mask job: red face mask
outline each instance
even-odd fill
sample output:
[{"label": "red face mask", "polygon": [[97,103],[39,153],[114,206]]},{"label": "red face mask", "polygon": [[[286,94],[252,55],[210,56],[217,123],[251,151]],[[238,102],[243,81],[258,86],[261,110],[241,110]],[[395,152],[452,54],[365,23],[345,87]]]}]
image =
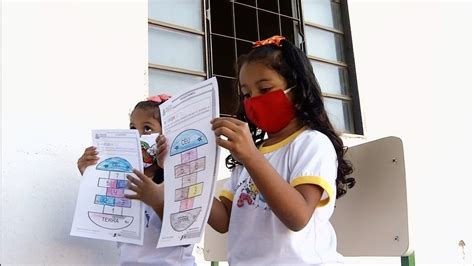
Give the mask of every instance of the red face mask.
[{"label": "red face mask", "polygon": [[295,117],[293,104],[285,94],[294,87],[292,87],[285,90],[279,90],[266,93],[262,95],[247,99],[243,102],[246,115],[251,122],[264,131],[270,133],[275,133],[283,129]]}]

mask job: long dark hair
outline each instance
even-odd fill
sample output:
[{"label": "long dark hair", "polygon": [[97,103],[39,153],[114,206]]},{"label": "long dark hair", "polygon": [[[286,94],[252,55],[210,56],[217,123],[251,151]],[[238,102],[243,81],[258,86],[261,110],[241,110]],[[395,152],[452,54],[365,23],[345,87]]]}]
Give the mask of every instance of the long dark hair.
[{"label": "long dark hair", "polygon": [[[343,157],[347,149],[331,124],[324,107],[323,98],[319,84],[315,76],[310,62],[304,53],[290,42],[286,40],[281,40],[281,47],[272,44],[260,46],[251,50],[248,54],[240,56],[237,62],[237,78],[243,65],[252,62],[259,62],[283,76],[287,83],[288,87],[292,86],[296,86],[292,91],[294,94],[294,101],[295,113],[300,122],[312,129],[319,131],[324,134],[329,138],[333,145],[337,154],[338,166],[336,182],[337,182],[337,199],[346,193],[348,189],[353,187],[355,183],[354,178],[345,177],[353,172],[352,164]],[[259,145],[263,140],[265,136],[265,132],[258,128],[247,119],[243,107],[243,96],[240,92],[238,80],[236,86],[240,98],[238,109],[235,115],[240,119],[248,122],[252,136],[256,145]],[[238,162],[231,155],[226,158],[226,164],[229,169],[233,169]]]}]

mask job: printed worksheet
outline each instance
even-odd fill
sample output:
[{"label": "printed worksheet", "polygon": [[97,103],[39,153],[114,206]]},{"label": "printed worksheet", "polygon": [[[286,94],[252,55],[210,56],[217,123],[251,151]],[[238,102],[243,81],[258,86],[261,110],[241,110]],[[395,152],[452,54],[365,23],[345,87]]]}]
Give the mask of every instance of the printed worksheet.
[{"label": "printed worksheet", "polygon": [[181,94],[174,96],[160,106],[163,134],[167,138],[169,149],[164,165],[165,202],[161,233],[157,247],[185,245],[199,242],[205,227],[209,215],[214,193],[214,188],[217,172],[219,152],[214,133],[211,129],[210,121],[214,118],[219,116],[219,102],[217,81],[214,77],[184,90]]},{"label": "printed worksheet", "polygon": [[76,236],[136,244],[143,245],[144,207],[142,202],[124,198],[124,194],[136,194],[132,191],[127,189],[127,180],[126,175],[132,173],[133,169],[143,170],[143,164],[139,134],[137,130],[92,130],[93,146],[97,147],[99,161],[96,165],[90,166],[85,170],[80,186],[72,228],[70,234]]}]

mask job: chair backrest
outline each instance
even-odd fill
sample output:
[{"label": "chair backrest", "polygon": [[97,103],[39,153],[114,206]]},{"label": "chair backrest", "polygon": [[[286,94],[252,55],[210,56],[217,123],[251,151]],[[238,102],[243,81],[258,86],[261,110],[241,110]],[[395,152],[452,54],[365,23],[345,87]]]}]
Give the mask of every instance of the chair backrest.
[{"label": "chair backrest", "polygon": [[[338,242],[338,251],[345,256],[404,256],[410,254],[407,203],[404,156],[402,141],[396,137],[388,137],[354,146],[349,148],[346,157],[352,162],[354,169],[352,176],[356,179],[356,186],[349,190],[347,194],[336,201],[336,208],[331,220],[337,234]],[[227,234],[220,234],[207,225],[204,241],[204,258],[209,261],[227,261]],[[217,181],[216,188],[217,195],[227,179]]]},{"label": "chair backrest", "polygon": [[354,171],[352,175],[356,180],[356,184],[347,194],[336,201],[336,208],[331,220],[337,235],[338,251],[345,256],[402,256],[410,254],[409,240],[406,182],[403,146],[401,139],[394,137],[388,137],[350,147],[346,155],[353,165]]}]

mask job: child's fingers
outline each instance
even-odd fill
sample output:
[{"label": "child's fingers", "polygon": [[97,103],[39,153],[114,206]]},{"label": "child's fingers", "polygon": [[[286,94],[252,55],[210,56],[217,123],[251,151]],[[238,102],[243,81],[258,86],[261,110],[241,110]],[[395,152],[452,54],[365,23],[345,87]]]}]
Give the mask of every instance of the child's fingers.
[{"label": "child's fingers", "polygon": [[228,128],[225,127],[221,127],[216,129],[215,128],[214,132],[217,138],[219,138],[222,136],[226,137],[229,141],[235,140],[238,137],[235,132]]},{"label": "child's fingers", "polygon": [[140,188],[135,184],[131,183],[133,182],[127,181],[127,185],[128,189],[129,189],[137,193],[138,195],[141,191]]},{"label": "child's fingers", "polygon": [[165,146],[161,147],[161,148],[157,150],[157,157],[159,157],[159,158],[164,156],[167,152],[168,151],[168,147],[166,146]]},{"label": "child's fingers", "polygon": [[238,126],[242,126],[247,124],[247,123],[238,119],[230,117],[218,117],[220,118],[216,118],[212,120],[211,119],[211,124],[213,124],[213,125],[217,123],[217,124],[222,123],[226,124],[230,124]]},{"label": "child's fingers", "polygon": [[233,144],[230,141],[219,138],[217,138],[216,141],[217,145],[218,145],[232,152],[233,148]]},{"label": "child's fingers", "polygon": [[137,186],[142,186],[143,184],[143,180],[142,180],[131,175],[126,175],[126,179],[127,178],[129,183],[134,185]]},{"label": "child's fingers", "polygon": [[124,197],[128,199],[133,199],[140,200],[140,198],[139,194],[124,194]]},{"label": "child's fingers", "polygon": [[94,156],[90,157],[91,156],[83,156],[79,158],[77,162],[77,166],[81,174],[82,175],[87,167],[92,165],[96,164],[99,158]]},{"label": "child's fingers", "polygon": [[162,145],[166,143],[166,137],[163,135],[159,135],[156,140],[156,142],[158,145]]},{"label": "child's fingers", "polygon": [[[214,130],[221,127],[226,127],[234,131],[236,131],[240,125],[230,120],[227,120],[227,118],[217,118],[212,124],[212,130]],[[239,121],[238,119],[237,121]]]},{"label": "child's fingers", "polygon": [[156,150],[157,154],[161,152],[165,149],[167,148],[167,142],[166,137],[165,137],[162,135],[160,135],[157,140],[156,145],[157,149]]},{"label": "child's fingers", "polygon": [[141,181],[146,182],[150,180],[150,177],[147,176],[143,173],[136,169],[133,169],[133,172]]},{"label": "child's fingers", "polygon": [[81,172],[83,172],[84,169],[88,167],[89,166],[94,165],[96,164],[98,160],[82,160],[77,163],[78,168],[81,170],[82,170]]},{"label": "child's fingers", "polygon": [[85,156],[81,157],[83,161],[95,161],[99,160],[99,157],[95,155],[83,155]]},{"label": "child's fingers", "polygon": [[88,147],[87,147],[84,152],[84,155],[94,155],[98,154],[97,149],[96,151],[96,147],[92,146]]}]

